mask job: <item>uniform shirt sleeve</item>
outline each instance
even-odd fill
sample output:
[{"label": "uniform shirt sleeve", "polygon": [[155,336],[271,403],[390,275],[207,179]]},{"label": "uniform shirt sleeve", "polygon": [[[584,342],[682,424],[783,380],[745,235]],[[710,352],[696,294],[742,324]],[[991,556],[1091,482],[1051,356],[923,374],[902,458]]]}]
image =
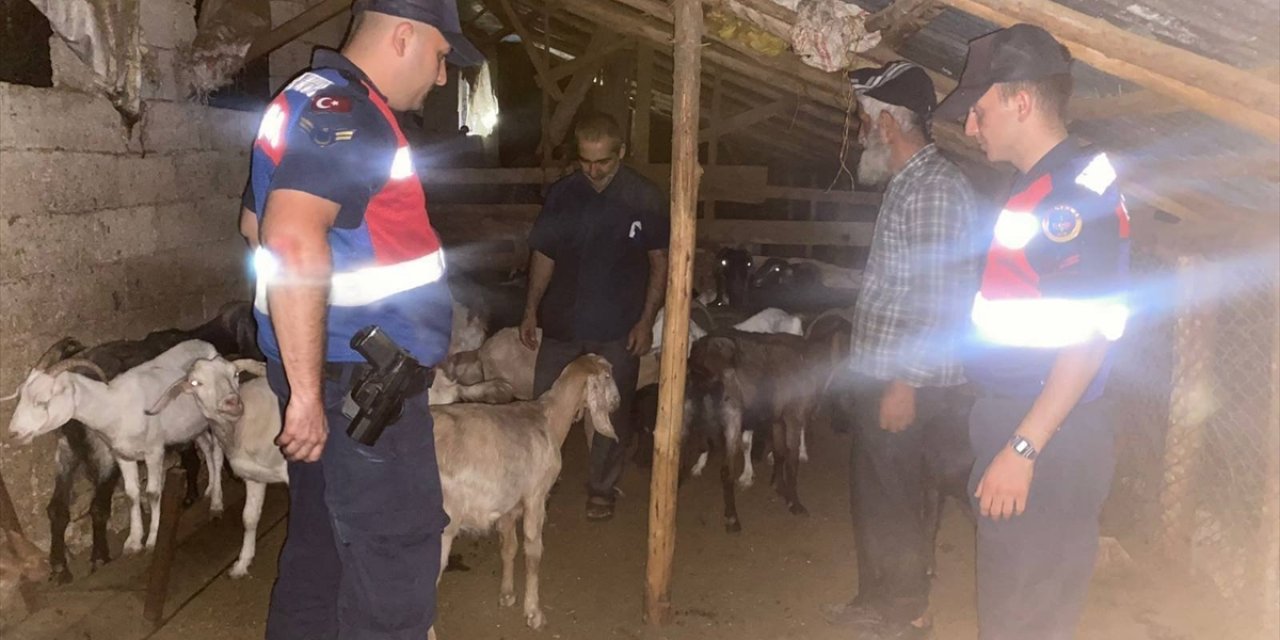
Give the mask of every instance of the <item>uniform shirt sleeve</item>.
[{"label": "uniform shirt sleeve", "polygon": [[531,229],[528,241],[529,248],[545,255],[555,261],[560,249],[563,245],[563,234],[561,221],[563,217],[562,208],[564,204],[564,186],[561,182],[550,187],[542,208]]},{"label": "uniform shirt sleeve", "polygon": [[251,180],[248,180],[243,191],[241,201],[242,209],[246,209],[256,214],[258,211],[255,201]]},{"label": "uniform shirt sleeve", "polygon": [[665,250],[669,248],[670,226],[670,204],[666,194],[656,187],[650,187],[646,192],[646,200],[643,212],[643,227],[646,231],[644,237],[646,250]]},{"label": "uniform shirt sleeve", "polygon": [[[337,203],[341,206],[336,226],[347,228],[359,226],[370,198],[388,181],[396,147],[388,126],[372,104],[345,94],[332,94],[321,92],[311,100],[287,136],[286,150],[275,170],[269,190],[286,189],[301,191]],[[316,108],[317,101],[328,98],[331,106],[335,97],[346,101],[335,104],[345,105],[345,110]]]},{"label": "uniform shirt sleeve", "polygon": [[1037,207],[1036,213],[1041,225],[1041,234],[1033,241],[1041,245],[1040,250],[1029,252],[1035,269],[1040,276],[1040,290],[1046,298],[1092,299],[1121,295],[1126,285],[1128,256],[1126,239],[1121,235],[1119,216],[1123,215],[1118,195],[1111,192],[1100,197],[1079,187],[1058,189]]}]

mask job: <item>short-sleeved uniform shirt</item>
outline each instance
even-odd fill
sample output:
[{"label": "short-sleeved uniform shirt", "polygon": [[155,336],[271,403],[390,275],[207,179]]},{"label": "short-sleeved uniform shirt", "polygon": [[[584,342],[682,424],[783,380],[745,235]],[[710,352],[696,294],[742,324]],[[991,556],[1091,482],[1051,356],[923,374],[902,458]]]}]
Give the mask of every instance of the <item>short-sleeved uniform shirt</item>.
[{"label": "short-sleeved uniform shirt", "polygon": [[[279,189],[298,190],[340,204],[340,210],[328,235],[334,270],[327,321],[327,360],[333,362],[359,362],[364,360],[349,344],[353,335],[367,325],[376,325],[424,364],[433,365],[445,356],[450,338],[452,305],[445,276],[443,250],[428,217],[425,197],[408,144],[385,99],[360,69],[336,51],[318,50],[311,69],[296,78],[274,98],[263,117],[254,146],[249,183],[242,204],[262,220],[270,193]],[[270,319],[260,255],[271,255],[263,250],[254,258],[259,268],[259,290],[255,306],[261,347],[266,354],[279,359],[279,346]]]},{"label": "short-sleeved uniform shirt", "polygon": [[537,315],[545,336],[552,339],[606,342],[624,338],[641,316],[648,280],[650,250],[666,250],[669,239],[669,203],[658,187],[632,169],[622,165],[605,190],[597,192],[587,177],[578,171],[551,185],[542,209],[530,232],[529,247],[551,258],[556,264]]},{"label": "short-sleeved uniform shirt", "polygon": [[[1040,394],[1060,349],[1087,341],[1100,334],[1111,341],[1120,338],[1128,317],[1129,219],[1113,168],[1105,154],[1083,150],[1075,140],[1067,139],[1050,151],[1028,173],[1019,176],[990,236],[991,241],[971,316],[975,330],[975,341],[966,364],[966,377],[988,391],[1000,395],[1032,398]],[[1081,400],[1097,399],[1104,389],[1112,361],[1109,355]]]}]

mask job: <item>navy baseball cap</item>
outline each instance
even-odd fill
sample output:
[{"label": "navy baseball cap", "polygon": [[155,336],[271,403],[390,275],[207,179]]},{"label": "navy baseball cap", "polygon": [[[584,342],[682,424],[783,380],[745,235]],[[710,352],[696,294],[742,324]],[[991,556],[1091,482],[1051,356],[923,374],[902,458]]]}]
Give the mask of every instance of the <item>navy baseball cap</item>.
[{"label": "navy baseball cap", "polygon": [[447,57],[448,61],[458,66],[476,66],[482,64],[485,59],[478,49],[463,36],[458,12],[455,0],[355,0],[352,9],[353,13],[364,11],[372,11],[428,24],[437,28],[451,45],[451,50]]},{"label": "navy baseball cap", "polygon": [[936,113],[939,118],[956,119],[966,116],[970,108],[995,84],[1005,82],[1033,81],[1060,74],[1070,74],[1072,58],[1068,50],[1043,28],[1028,24],[1016,24],[970,41],[965,67],[958,85],[938,106]]},{"label": "navy baseball cap", "polygon": [[931,79],[922,67],[907,61],[894,61],[877,68],[861,68],[848,73],[853,88],[858,94],[889,104],[904,107],[918,114],[927,121],[937,104],[935,90]]}]

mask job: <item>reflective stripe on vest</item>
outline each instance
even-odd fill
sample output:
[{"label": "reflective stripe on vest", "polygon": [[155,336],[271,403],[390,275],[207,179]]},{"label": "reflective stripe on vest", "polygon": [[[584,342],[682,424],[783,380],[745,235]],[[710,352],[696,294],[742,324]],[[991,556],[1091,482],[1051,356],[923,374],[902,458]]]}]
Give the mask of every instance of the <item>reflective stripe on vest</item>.
[{"label": "reflective stripe on vest", "polygon": [[1015,347],[1042,348],[1060,348],[1085,343],[1100,335],[1111,342],[1117,340],[1123,335],[1129,315],[1128,306],[1113,298],[1090,299],[1036,298],[1010,298],[990,300],[980,293],[975,296],[971,318],[981,337],[990,343]]},{"label": "reflective stripe on vest", "polygon": [[[333,273],[330,280],[329,304],[338,307],[356,307],[368,305],[385,299],[441,280],[445,272],[444,251],[439,249],[422,257],[393,264],[371,266],[347,272]],[[255,297],[255,306],[261,313],[269,315],[267,300],[267,286],[288,284],[288,278],[281,277],[279,261],[268,251],[260,247],[254,251],[253,260],[257,283]]]}]

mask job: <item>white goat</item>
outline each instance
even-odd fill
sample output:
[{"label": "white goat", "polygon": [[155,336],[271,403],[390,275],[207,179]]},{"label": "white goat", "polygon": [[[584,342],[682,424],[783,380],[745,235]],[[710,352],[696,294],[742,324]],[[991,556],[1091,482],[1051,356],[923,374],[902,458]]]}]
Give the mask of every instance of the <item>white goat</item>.
[{"label": "white goat", "polygon": [[545,623],[538,596],[539,566],[543,548],[542,535],[547,495],[561,468],[560,449],[573,422],[586,412],[599,434],[617,439],[608,415],[617,408],[619,399],[609,363],[599,356],[590,354],[579,357],[569,364],[549,390],[536,400],[516,402],[504,405],[454,404],[430,408],[435,422],[435,436],[445,508],[450,520],[442,539],[441,571],[446,566],[453,539],[462,532],[487,533],[496,525],[501,539],[502,575],[499,603],[504,606],[514,605],[513,566],[517,549],[516,522],[523,515],[524,549],[526,569],[524,608],[526,623],[534,630]]},{"label": "white goat", "polygon": [[[256,534],[268,484],[288,483],[287,464],[275,440],[281,429],[281,417],[278,399],[269,386],[264,363],[252,360],[227,361],[219,357],[194,361],[184,377],[177,380],[149,411],[156,414],[184,393],[194,396],[199,409],[207,419],[235,474],[246,482],[246,500],[242,515],[244,530],[240,554],[229,573],[232,578],[245,577],[256,552]],[[512,398],[509,384],[504,381],[488,381],[477,385],[463,386],[438,373],[429,393],[430,404],[445,404],[461,400],[507,402]],[[242,384],[238,383],[238,374],[243,371],[259,376]]]},{"label": "white goat", "polygon": [[[32,370],[19,391],[20,398],[8,428],[20,441],[28,442],[36,436],[49,432],[74,419],[100,434],[107,442],[120,469],[126,492],[131,501],[130,532],[124,546],[125,554],[136,553],[143,548],[138,462],[145,462],[147,469],[147,495],[151,510],[150,525],[145,545],[149,549],[154,547],[159,527],[161,493],[163,488],[165,446],[190,441],[208,433],[208,422],[193,400],[173,403],[164,411],[153,416],[145,413],[174,381],[182,378],[191,364],[200,359],[216,356],[216,349],[209,343],[199,340],[188,340],[104,383],[70,371],[78,366],[94,370],[105,379],[98,366],[86,360],[68,359],[43,370]],[[197,440],[205,450],[210,476],[211,510],[217,514],[222,510],[221,474],[222,456],[217,443],[206,437]]]}]

